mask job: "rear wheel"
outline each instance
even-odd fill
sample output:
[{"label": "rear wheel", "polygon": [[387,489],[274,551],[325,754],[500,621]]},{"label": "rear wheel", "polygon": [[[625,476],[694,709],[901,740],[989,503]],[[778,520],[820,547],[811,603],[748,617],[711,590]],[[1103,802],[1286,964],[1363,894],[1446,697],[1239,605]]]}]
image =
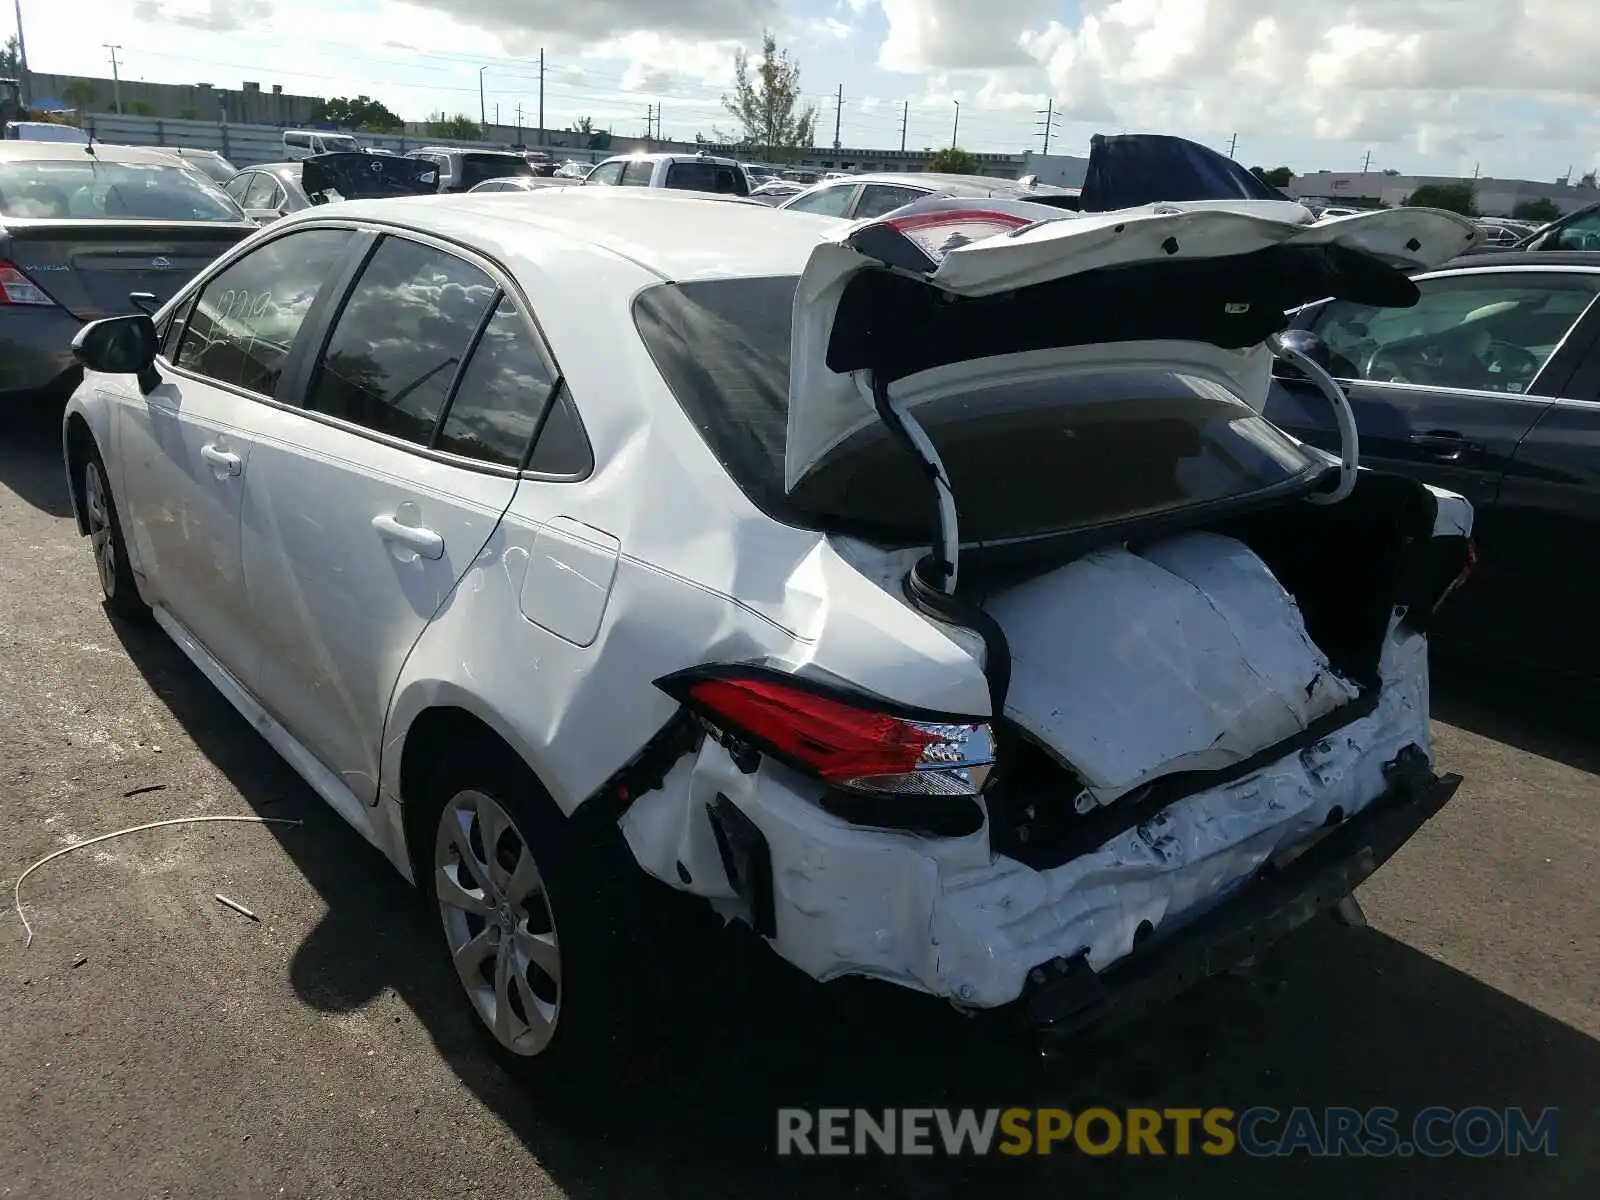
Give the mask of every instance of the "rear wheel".
[{"label": "rear wheel", "polygon": [[498,742],[476,742],[453,748],[437,766],[427,798],[433,836],[427,891],[438,911],[444,946],[479,1029],[502,1064],[530,1081],[571,1090],[605,1083],[625,1063],[632,1044],[636,979],[616,870],[602,846],[591,844],[557,808],[527,766]]},{"label": "rear wheel", "polygon": [[115,616],[132,621],[147,621],[151,611],[139,595],[130,565],[120,520],[108,481],[104,462],[96,448],[90,446],[83,460],[81,482],[89,539],[106,608]]}]

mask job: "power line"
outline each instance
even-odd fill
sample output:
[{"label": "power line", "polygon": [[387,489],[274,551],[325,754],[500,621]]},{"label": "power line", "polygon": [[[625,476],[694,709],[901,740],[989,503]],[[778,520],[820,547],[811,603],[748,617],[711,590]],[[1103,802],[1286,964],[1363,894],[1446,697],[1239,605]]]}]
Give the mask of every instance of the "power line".
[{"label": "power line", "polygon": [[1053,98],[1047,101],[1047,108],[1043,110],[1037,110],[1036,114],[1043,117],[1042,122],[1037,122],[1036,126],[1041,127],[1043,135],[1043,155],[1048,156],[1051,133],[1059,117],[1053,111]]},{"label": "power line", "polygon": [[903,107],[903,112],[901,125],[900,152],[904,155],[906,148],[906,141],[909,116],[909,101],[905,101]]}]

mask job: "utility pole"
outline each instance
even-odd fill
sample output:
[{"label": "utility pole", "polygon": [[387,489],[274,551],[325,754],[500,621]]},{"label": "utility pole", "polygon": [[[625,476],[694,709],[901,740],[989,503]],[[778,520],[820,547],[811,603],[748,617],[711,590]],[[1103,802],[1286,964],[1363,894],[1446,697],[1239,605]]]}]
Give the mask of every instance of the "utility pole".
[{"label": "utility pole", "polygon": [[522,129],[522,119],[523,107],[521,103],[518,103],[515,110],[516,116],[516,144],[519,146],[523,144]]},{"label": "utility pole", "polygon": [[840,136],[842,117],[843,87],[842,83],[838,85],[836,104],[836,113],[835,130],[833,142],[833,150],[838,151],[841,146]]},{"label": "utility pole", "polygon": [[1370,148],[1365,157],[1362,174],[1368,173],[1370,169],[1370,165],[1372,157],[1372,152]]},{"label": "utility pole", "polygon": [[645,140],[648,146],[653,137],[655,122],[655,106],[652,104],[647,106],[645,136]]},{"label": "utility pole", "polygon": [[545,62],[544,50],[541,46],[539,54],[539,116],[538,145],[543,146],[545,139],[544,118],[544,84]]},{"label": "utility pole", "polygon": [[20,0],[14,0],[16,34],[18,46],[17,63],[18,80],[21,93],[21,99],[25,102],[29,93],[27,60],[21,7]]},{"label": "utility pole", "polygon": [[495,112],[496,116],[495,125],[498,129],[500,125],[500,106],[497,101]]},{"label": "utility pole", "polygon": [[102,44],[109,50],[113,75],[114,109],[117,114],[121,115],[123,110],[120,95],[120,80],[119,65],[116,52],[121,48],[119,44]]},{"label": "utility pole", "polygon": [[1036,110],[1036,114],[1044,118],[1038,125],[1042,126],[1043,136],[1043,155],[1048,157],[1050,140],[1054,123],[1060,119],[1053,111],[1053,98],[1047,101],[1047,110]]},{"label": "utility pole", "polygon": [[903,106],[902,127],[901,136],[900,151],[902,155],[906,152],[907,129],[909,112],[909,101],[905,101]]},{"label": "utility pole", "polygon": [[487,69],[487,66],[481,66],[479,70],[480,110],[480,127],[487,125],[487,118],[484,87],[484,73]]},{"label": "utility pole", "polygon": [[957,139],[959,127],[960,105],[960,100],[954,100],[955,114],[952,133],[951,148],[953,149],[957,148]]},{"label": "utility pole", "polygon": [[1232,136],[1228,156],[1231,160],[1234,158],[1237,146],[1238,136],[1236,131]]}]

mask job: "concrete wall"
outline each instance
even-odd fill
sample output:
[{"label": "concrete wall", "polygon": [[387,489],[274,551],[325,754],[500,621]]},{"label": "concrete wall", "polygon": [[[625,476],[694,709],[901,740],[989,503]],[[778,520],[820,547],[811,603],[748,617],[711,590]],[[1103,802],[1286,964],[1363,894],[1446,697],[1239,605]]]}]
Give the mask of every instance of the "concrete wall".
[{"label": "concrete wall", "polygon": [[[246,84],[240,89],[219,88],[204,84],[175,85],[123,80],[119,85],[124,114],[137,103],[149,106],[154,116],[166,119],[192,119],[214,122],[226,119],[229,123],[291,125],[308,123],[320,98],[283,93],[280,85]],[[79,87],[87,87],[93,98],[83,107],[90,112],[114,112],[115,87],[109,78],[49,74],[29,71],[26,91],[30,102],[50,100],[73,103],[72,97]]]}]

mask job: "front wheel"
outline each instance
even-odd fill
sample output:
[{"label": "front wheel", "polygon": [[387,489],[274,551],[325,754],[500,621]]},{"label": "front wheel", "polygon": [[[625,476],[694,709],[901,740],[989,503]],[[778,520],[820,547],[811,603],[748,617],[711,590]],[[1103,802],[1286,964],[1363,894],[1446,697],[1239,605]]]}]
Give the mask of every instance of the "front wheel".
[{"label": "front wheel", "polygon": [[608,1081],[625,1065],[632,1042],[636,980],[615,865],[601,847],[587,842],[548,797],[531,771],[509,750],[492,742],[456,746],[437,766],[427,800],[434,838],[426,889],[439,914],[444,947],[480,1030],[503,1065],[532,1082],[571,1090]]},{"label": "front wheel", "polygon": [[150,619],[150,610],[140,596],[132,573],[120,519],[108,482],[105,464],[97,449],[90,447],[83,463],[81,481],[86,522],[97,573],[107,610],[115,616],[131,621],[142,622]]}]

